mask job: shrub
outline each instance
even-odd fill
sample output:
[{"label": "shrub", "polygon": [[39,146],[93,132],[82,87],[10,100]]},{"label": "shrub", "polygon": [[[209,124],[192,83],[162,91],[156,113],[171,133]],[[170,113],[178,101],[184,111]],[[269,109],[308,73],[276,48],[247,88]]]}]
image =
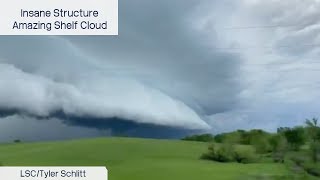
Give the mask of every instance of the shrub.
[{"label": "shrub", "polygon": [[310,174],[314,176],[320,177],[320,166],[319,166],[315,164],[311,164],[305,163],[307,164],[303,164],[303,166],[305,170],[306,171]]},{"label": "shrub", "polygon": [[269,139],[269,143],[271,147],[273,153],[274,152],[283,151],[287,151],[288,149],[287,141],[286,139],[283,135],[279,134],[275,135],[274,135]]},{"label": "shrub", "polygon": [[224,134],[219,134],[214,136],[214,141],[218,143],[222,143],[223,142],[225,137]]},{"label": "shrub", "polygon": [[285,155],[283,153],[279,152],[275,153],[274,152],[272,158],[273,156],[273,161],[276,163],[284,163],[284,159]]},{"label": "shrub", "polygon": [[245,163],[243,164],[253,163],[258,161],[258,156],[256,155],[254,150],[249,148],[244,149],[243,147],[242,149],[238,148],[240,149],[235,149],[234,152],[234,157],[235,161],[237,161],[239,163]]},{"label": "shrub", "polygon": [[262,154],[264,154],[272,151],[272,148],[267,138],[266,137],[262,137],[259,139],[255,139],[254,142],[253,140],[251,144],[255,147],[257,153]]},{"label": "shrub", "polygon": [[203,154],[201,157],[203,159],[211,160],[219,162],[229,162],[248,163],[252,163],[256,162],[258,158],[257,157],[253,149],[236,149],[233,145],[229,144],[222,144],[221,146],[217,146],[213,144],[209,146],[208,151],[208,152]]},{"label": "shrub", "polygon": [[320,160],[320,142],[312,142],[310,145],[310,155],[313,162],[316,163]]},{"label": "shrub", "polygon": [[306,136],[305,131],[303,127],[297,127],[293,128],[283,128],[281,131],[282,134],[284,135],[287,140],[287,141],[291,147],[292,150],[298,151],[303,144],[305,144],[306,140]]},{"label": "shrub", "polygon": [[213,160],[213,161],[222,162],[232,162],[234,160],[233,153],[231,150],[232,148],[228,145],[224,144],[219,147],[213,144],[211,144],[208,148],[208,152],[202,155],[202,159]]},{"label": "shrub", "polygon": [[302,156],[294,156],[292,157],[291,158],[291,159],[296,165],[301,166],[308,160],[304,157]]},{"label": "shrub", "polygon": [[232,149],[233,149],[231,145],[223,144],[220,148],[219,147],[215,153],[214,152],[215,157],[214,155],[214,160],[220,162],[230,162],[234,161],[234,155]]},{"label": "shrub", "polygon": [[279,134],[273,136],[269,139],[269,143],[271,147],[273,158],[274,162],[280,162],[284,163],[284,159],[286,152],[287,154],[288,148],[287,141],[285,137],[283,135]]},{"label": "shrub", "polygon": [[21,143],[21,140],[20,139],[16,139],[15,141],[14,139],[14,143]]}]

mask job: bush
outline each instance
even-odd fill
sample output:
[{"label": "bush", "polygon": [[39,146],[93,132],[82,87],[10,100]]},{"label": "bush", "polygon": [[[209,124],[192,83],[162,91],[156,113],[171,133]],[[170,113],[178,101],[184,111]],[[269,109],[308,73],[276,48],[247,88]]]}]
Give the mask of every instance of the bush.
[{"label": "bush", "polygon": [[259,154],[263,154],[267,153],[272,152],[272,148],[267,138],[265,137],[261,137],[263,138],[257,139],[251,143],[255,148],[257,153]]},{"label": "bush", "polygon": [[316,163],[320,160],[320,142],[312,142],[310,145],[310,155],[313,162]]},{"label": "bush", "polygon": [[280,132],[284,135],[292,150],[298,151],[302,145],[306,143],[306,135],[305,131],[303,127],[296,127],[294,128],[283,128]]},{"label": "bush", "polygon": [[242,148],[244,149],[235,149],[234,152],[234,157],[237,162],[240,163],[248,164],[249,163],[254,163],[258,161],[258,156],[256,155],[254,150],[252,149],[246,149]]},{"label": "bush", "polygon": [[223,143],[225,136],[224,134],[219,134],[214,136],[214,141],[218,143]]},{"label": "bush", "polygon": [[315,164],[311,164],[305,163],[307,164],[303,164],[303,169],[304,167],[305,171],[314,176],[320,177],[320,166],[319,166]]},{"label": "bush", "polygon": [[219,162],[229,162],[248,163],[252,163],[256,162],[258,158],[257,157],[253,149],[236,149],[233,145],[229,144],[222,144],[221,146],[217,146],[213,144],[209,146],[208,150],[209,152],[203,154],[201,157],[203,159],[211,160]]},{"label": "bush", "polygon": [[280,162],[284,163],[284,159],[286,154],[288,150],[287,140],[286,139],[283,135],[279,134],[275,135],[274,135],[269,139],[269,143],[271,147],[273,158],[274,162]]},{"label": "bush", "polygon": [[16,139],[15,141],[14,139],[14,143],[21,143],[21,140],[20,139]]},{"label": "bush", "polygon": [[215,161],[222,162],[230,162],[234,161],[234,157],[232,156],[234,156],[232,151],[233,147],[232,149],[231,145],[225,145],[227,144],[223,145],[219,148],[217,150],[213,155],[214,155],[213,157]]},{"label": "bush", "polygon": [[220,147],[217,147],[217,146],[213,144],[208,147],[208,152],[202,155],[202,159],[213,160],[213,161],[222,162],[232,162],[234,160],[232,151],[231,150],[232,148],[225,144]]},{"label": "bush", "polygon": [[284,163],[285,159],[285,154],[281,152],[276,152],[272,154],[273,161],[276,163]]},{"label": "bush", "polygon": [[294,156],[292,157],[291,158],[291,159],[296,165],[301,166],[308,160],[304,157],[302,156]]},{"label": "bush", "polygon": [[275,135],[274,135],[269,139],[269,143],[271,147],[272,152],[287,151],[288,149],[288,144],[286,139],[283,135],[279,134]]}]

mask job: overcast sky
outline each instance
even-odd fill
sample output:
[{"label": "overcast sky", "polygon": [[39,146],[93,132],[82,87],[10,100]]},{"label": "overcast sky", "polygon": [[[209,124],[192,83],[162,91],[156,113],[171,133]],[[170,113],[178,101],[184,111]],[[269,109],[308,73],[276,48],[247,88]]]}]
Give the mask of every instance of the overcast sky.
[{"label": "overcast sky", "polygon": [[[305,118],[319,117],[320,76],[319,45],[320,45],[319,0],[223,0],[165,0],[159,1],[137,0],[135,1],[119,1],[119,36],[75,36],[71,37],[19,36],[0,36],[0,110],[16,110],[40,117],[46,117],[57,111],[62,111],[67,114],[79,117],[107,118],[116,117],[142,123],[146,123],[191,129],[204,129],[214,133],[228,130],[258,128],[273,131],[280,126],[292,126],[302,124]],[[10,117],[17,119],[19,115]]]}]

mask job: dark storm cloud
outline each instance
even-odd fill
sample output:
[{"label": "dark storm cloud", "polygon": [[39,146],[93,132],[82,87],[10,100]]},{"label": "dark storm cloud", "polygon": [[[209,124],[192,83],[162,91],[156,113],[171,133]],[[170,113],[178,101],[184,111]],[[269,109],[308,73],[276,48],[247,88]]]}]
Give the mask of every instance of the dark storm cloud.
[{"label": "dark storm cloud", "polygon": [[160,126],[152,124],[142,124],[132,121],[115,118],[100,119],[89,117],[80,117],[68,116],[62,113],[56,113],[47,118],[39,117],[33,117],[32,115],[20,114],[16,114],[13,112],[8,112],[4,114],[0,112],[0,143],[5,142],[11,142],[18,139],[24,142],[31,141],[37,141],[60,140],[82,138],[115,136],[128,137],[163,138],[169,139],[174,138],[181,138],[189,134],[198,133],[202,131],[189,130],[178,128],[164,126]]},{"label": "dark storm cloud", "polygon": [[6,110],[18,110],[36,116],[47,117],[61,111],[66,114],[80,119],[69,121],[71,125],[92,127],[96,125],[107,127],[106,119],[115,118],[129,120],[133,123],[194,129],[206,129],[212,126],[214,131],[232,130],[238,128],[263,128],[271,130],[278,126],[295,125],[303,122],[306,117],[318,115],[316,109],[320,104],[314,100],[319,98],[319,46],[319,23],[318,19],[320,2],[316,0],[292,1],[275,0],[269,1],[258,0],[224,1],[194,0],[155,1],[140,0],[136,1],[120,1],[119,26],[119,36],[24,37],[0,36],[0,108]]},{"label": "dark storm cloud", "polygon": [[36,141],[59,140],[79,138],[85,138],[101,136],[107,136],[111,135],[111,132],[107,130],[98,130],[85,127],[77,127],[65,125],[62,120],[56,118],[40,119],[35,118],[23,115],[12,115],[4,117],[0,117],[0,142],[11,142],[14,140],[18,139],[22,141]]},{"label": "dark storm cloud", "polygon": [[204,4],[213,5],[207,1],[185,1],[181,0],[173,1],[166,0],[164,1],[151,2],[139,1],[142,3],[132,2],[120,2],[120,31],[118,37],[102,36],[104,37],[68,37],[68,39],[81,49],[87,51],[92,56],[97,58],[102,63],[111,65],[115,67],[119,75],[135,77],[141,81],[159,89],[172,96],[177,97],[195,108],[199,105],[205,114],[215,113],[233,108],[236,101],[236,96],[241,88],[237,78],[239,72],[240,58],[234,55],[212,51],[211,47],[217,40],[214,33],[207,34],[197,29],[197,23],[201,22],[202,14],[196,10]]},{"label": "dark storm cloud", "polygon": [[215,41],[215,35],[211,34],[210,39],[198,29],[193,27],[201,15],[195,8],[209,1],[191,1],[187,2],[180,0],[178,1],[163,1],[151,2],[147,1],[131,2],[120,2],[120,32],[120,36],[74,37],[1,37],[0,48],[0,76],[0,108],[8,110],[13,109],[23,111],[33,115],[47,117],[59,111],[78,117],[107,118],[116,117],[142,123],[196,129],[208,128],[204,116],[231,109],[236,104],[237,94],[240,88],[237,78],[239,59],[232,55],[211,51],[210,47]]}]

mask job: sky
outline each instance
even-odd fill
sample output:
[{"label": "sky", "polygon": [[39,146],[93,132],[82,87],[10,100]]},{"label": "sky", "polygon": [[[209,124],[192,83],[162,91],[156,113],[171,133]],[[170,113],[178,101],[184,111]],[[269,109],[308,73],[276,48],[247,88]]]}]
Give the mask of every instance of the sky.
[{"label": "sky", "polygon": [[[1,129],[15,129],[12,134],[22,136],[23,126],[38,125],[40,130],[44,119],[50,124],[42,125],[56,127],[52,135],[65,128],[79,135],[101,135],[98,125],[94,128],[84,126],[92,121],[108,121],[111,117],[135,123],[203,131],[213,133],[242,129],[260,128],[269,131],[275,131],[277,127],[302,125],[306,118],[319,117],[319,106],[320,86],[319,82],[320,68],[319,54],[320,30],[319,16],[320,0],[266,0],[165,0],[159,1],[137,0],[137,1],[119,1],[119,36],[0,36],[0,109],[5,115],[0,116]],[[73,123],[66,123],[65,116],[88,121],[79,127]],[[8,135],[7,131],[2,130],[2,134]],[[64,117],[56,117],[61,112]]]}]

